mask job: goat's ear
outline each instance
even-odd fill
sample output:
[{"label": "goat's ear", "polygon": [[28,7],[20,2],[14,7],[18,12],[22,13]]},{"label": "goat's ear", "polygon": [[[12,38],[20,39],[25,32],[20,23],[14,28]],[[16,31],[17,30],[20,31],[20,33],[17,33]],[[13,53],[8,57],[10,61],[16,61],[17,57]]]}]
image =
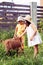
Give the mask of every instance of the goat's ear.
[{"label": "goat's ear", "polygon": [[0,42],[4,41],[2,40],[1,38]]}]

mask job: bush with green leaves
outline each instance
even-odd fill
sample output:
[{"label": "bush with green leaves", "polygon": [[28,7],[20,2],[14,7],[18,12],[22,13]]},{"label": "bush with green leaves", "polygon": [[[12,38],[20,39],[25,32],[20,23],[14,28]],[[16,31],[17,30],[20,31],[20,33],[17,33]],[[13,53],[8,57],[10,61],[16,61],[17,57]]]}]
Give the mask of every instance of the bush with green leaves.
[{"label": "bush with green leaves", "polygon": [[40,22],[38,22],[38,28],[39,32],[43,32],[43,21],[42,18]]},{"label": "bush with green leaves", "polygon": [[0,39],[4,40],[7,39],[12,38],[14,34],[14,30],[6,31],[7,30],[4,30],[0,31]]}]

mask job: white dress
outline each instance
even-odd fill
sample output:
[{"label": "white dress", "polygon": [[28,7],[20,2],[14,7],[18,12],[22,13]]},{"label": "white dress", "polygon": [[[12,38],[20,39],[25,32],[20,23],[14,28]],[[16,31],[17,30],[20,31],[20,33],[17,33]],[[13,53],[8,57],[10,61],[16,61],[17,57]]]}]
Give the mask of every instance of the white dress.
[{"label": "white dress", "polygon": [[42,42],[40,34],[37,32],[32,41],[30,41],[30,37],[33,35],[34,31],[30,25],[28,25],[30,26],[26,28],[27,35],[28,41],[28,45],[29,47],[39,44],[43,43]]}]

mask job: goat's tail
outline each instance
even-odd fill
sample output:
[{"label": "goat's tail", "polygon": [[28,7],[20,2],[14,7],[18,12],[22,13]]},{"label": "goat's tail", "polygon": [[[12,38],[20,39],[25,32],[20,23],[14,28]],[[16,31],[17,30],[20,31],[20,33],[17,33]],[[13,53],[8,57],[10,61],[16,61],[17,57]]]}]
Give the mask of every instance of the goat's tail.
[{"label": "goat's tail", "polygon": [[0,42],[4,41],[2,40],[1,38]]},{"label": "goat's tail", "polygon": [[4,43],[5,41],[1,39],[0,42],[0,43]]}]

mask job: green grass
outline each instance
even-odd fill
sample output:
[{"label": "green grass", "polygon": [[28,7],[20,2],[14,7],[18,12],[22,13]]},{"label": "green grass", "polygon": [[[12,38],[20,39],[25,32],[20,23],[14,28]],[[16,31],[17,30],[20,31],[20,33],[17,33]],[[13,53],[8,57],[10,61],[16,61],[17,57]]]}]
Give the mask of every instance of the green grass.
[{"label": "green grass", "polygon": [[18,57],[17,58],[16,53],[12,52],[12,55],[11,56],[5,55],[5,51],[4,46],[1,42],[0,44],[0,65],[43,65],[43,44],[39,45],[39,52],[37,56],[37,58],[33,59],[33,47],[30,48],[26,46],[25,45],[24,54],[22,54]]},{"label": "green grass", "polygon": [[[34,51],[33,47],[30,47],[30,48],[26,46],[25,46],[24,50],[24,54],[21,54],[18,58],[16,55],[15,51],[13,51],[11,52],[11,56],[5,55],[5,51],[4,44],[2,43],[0,43],[0,65],[43,65],[43,44],[40,44],[39,47],[39,52],[37,56],[37,58],[33,58],[33,55]],[[0,39],[3,39],[4,40],[8,38],[12,38],[14,34],[14,31],[10,31],[8,32],[4,31],[1,33],[0,31]],[[25,45],[28,45],[26,44],[27,42],[27,37],[25,40]],[[41,33],[42,39],[43,41],[43,33]]]}]

